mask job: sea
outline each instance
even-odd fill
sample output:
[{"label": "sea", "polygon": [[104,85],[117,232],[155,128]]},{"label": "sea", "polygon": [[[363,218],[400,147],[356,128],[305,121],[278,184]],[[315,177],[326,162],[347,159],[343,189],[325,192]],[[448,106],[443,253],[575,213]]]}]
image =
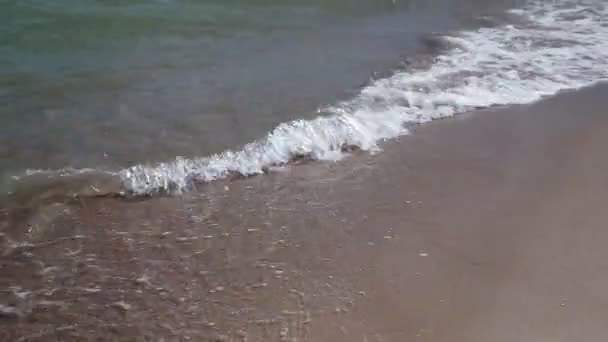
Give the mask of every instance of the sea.
[{"label": "sea", "polygon": [[530,103],[559,92],[587,86],[608,79],[608,9],[605,1],[597,0],[211,0],[0,0],[0,204],[23,203],[42,197],[55,200],[85,196],[133,197],[203,191],[206,183],[228,177],[245,177],[267,174],[296,161],[340,160],[354,150],[381,152],[383,141],[404,135],[419,124],[482,108]]}]

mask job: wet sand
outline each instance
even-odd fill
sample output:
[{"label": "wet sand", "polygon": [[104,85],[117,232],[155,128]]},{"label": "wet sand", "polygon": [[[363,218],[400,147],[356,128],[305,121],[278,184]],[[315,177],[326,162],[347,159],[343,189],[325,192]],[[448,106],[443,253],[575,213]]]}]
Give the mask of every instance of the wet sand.
[{"label": "wet sand", "polygon": [[608,156],[608,117],[605,104],[608,84],[566,93],[536,104],[474,113],[421,126],[413,134],[386,144],[381,154],[358,153],[337,163],[308,162],[265,176],[213,183],[183,197],[125,201],[110,199],[85,199],[74,204],[56,204],[0,211],[0,341],[370,341],[461,341],[465,342],[538,341],[605,341],[608,337],[608,250],[604,247],[608,238]]}]

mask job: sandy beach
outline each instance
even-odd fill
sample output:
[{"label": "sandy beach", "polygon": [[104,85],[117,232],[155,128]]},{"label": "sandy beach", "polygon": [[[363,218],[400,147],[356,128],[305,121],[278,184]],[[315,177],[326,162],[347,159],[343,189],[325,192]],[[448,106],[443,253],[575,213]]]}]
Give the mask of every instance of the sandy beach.
[{"label": "sandy beach", "polygon": [[410,135],[384,145],[382,154],[356,153],[336,163],[306,162],[263,176],[217,182],[201,186],[199,191],[177,197],[158,197],[139,200],[85,199],[73,204],[52,203],[34,208],[0,209],[0,341],[250,341],[381,342],[422,341],[436,342],[601,341],[608,340],[608,250],[604,247],[608,239],[606,203],[608,199],[608,117],[605,104],[607,84],[562,94],[535,104],[475,112],[421,126]]}]

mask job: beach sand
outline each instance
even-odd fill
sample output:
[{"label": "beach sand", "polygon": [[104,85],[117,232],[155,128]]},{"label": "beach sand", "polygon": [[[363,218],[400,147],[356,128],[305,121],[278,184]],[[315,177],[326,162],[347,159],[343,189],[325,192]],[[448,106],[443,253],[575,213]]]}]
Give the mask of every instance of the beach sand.
[{"label": "beach sand", "polygon": [[482,111],[420,126],[410,135],[384,144],[382,154],[357,153],[337,163],[312,162],[288,167],[265,176],[211,183],[181,197],[159,197],[142,200],[84,199],[76,204],[57,204],[1,211],[0,298],[0,341],[278,341],[361,342],[418,341],[507,342],[518,341],[606,341],[608,337],[608,228],[608,119],[605,102],[608,84],[566,93],[535,104]]}]

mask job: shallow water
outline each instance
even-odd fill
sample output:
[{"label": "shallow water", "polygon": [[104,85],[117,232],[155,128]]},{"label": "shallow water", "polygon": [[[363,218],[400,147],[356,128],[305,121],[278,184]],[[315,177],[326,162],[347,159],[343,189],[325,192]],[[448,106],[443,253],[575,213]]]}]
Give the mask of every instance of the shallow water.
[{"label": "shallow water", "polygon": [[606,9],[601,1],[510,2],[498,4],[448,0],[428,2],[371,1],[260,3],[241,2],[67,3],[51,5],[34,2],[12,2],[4,13],[2,77],[3,108],[0,149],[3,193],[22,194],[56,193],[95,194],[178,192],[217,178],[260,174],[300,158],[340,160],[345,149],[378,150],[378,142],[404,134],[409,126],[479,108],[531,102],[566,89],[577,89],[606,79]]},{"label": "shallow water", "polygon": [[312,113],[317,106],[328,103],[364,82],[373,72],[391,66],[399,60],[401,51],[413,43],[414,32],[441,29],[451,24],[443,15],[430,14],[433,24],[412,16],[389,1],[253,1],[78,1],[64,0],[51,3],[44,1],[5,1],[0,19],[0,171],[44,168],[118,166],[169,158],[179,155],[203,155],[238,146],[262,135],[274,125]]},{"label": "shallow water", "polygon": [[95,168],[117,168],[145,162],[166,160],[178,156],[202,156],[236,147],[261,137],[279,123],[299,118],[313,118],[317,108],[351,96],[377,72],[384,72],[398,66],[403,57],[418,46],[418,38],[425,33],[452,29],[461,23],[469,1],[373,1],[369,0],[299,1],[67,1],[30,1],[3,1],[0,16],[0,171],[4,174],[18,174],[26,169]]}]

